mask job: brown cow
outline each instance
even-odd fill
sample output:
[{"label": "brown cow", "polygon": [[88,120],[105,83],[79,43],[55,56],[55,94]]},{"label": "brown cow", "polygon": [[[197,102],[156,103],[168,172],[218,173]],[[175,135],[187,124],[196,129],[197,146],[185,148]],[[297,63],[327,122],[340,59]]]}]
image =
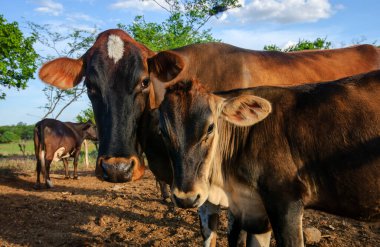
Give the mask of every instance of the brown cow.
[{"label": "brown cow", "polygon": [[207,43],[203,44],[196,44],[161,52],[148,61],[154,87],[156,107],[162,101],[164,94],[162,81],[168,86],[179,81],[188,80],[195,78],[211,90],[227,90],[264,85],[277,85],[288,86],[321,81],[334,80],[344,77],[380,69],[380,49],[370,45],[361,45],[338,49],[322,50],[316,50],[286,53],[274,51],[257,51],[240,48],[222,43]]},{"label": "brown cow", "polygon": [[[171,51],[163,52],[154,57],[155,53],[133,39],[121,30],[107,30],[99,35],[94,45],[80,59],[59,58],[44,65],[38,74],[43,81],[60,88],[71,88],[78,84],[84,76],[96,119],[100,142],[96,172],[99,178],[113,182],[125,182],[140,179],[144,171],[142,152],[146,153],[150,169],[159,180],[172,184],[172,172],[169,165],[170,161],[163,144],[161,137],[158,133],[157,120],[149,111],[155,104],[155,96],[159,99],[163,97],[164,91],[159,89],[162,84],[150,84],[148,69],[148,58],[152,58],[149,62],[153,80],[157,77],[164,80],[171,79],[171,82],[187,77],[191,78],[195,77],[212,90],[224,90],[258,85],[263,80],[278,83],[279,71],[281,77],[292,77],[295,84],[305,83],[310,81],[327,80],[372,70],[380,67],[380,57],[375,47],[366,45],[335,50],[308,52],[301,56],[297,53],[285,54],[277,52],[260,52],[243,49],[220,43],[216,43],[193,45]],[[206,220],[204,226],[213,225]]]},{"label": "brown cow", "polygon": [[173,200],[180,208],[200,207],[208,198],[212,197],[216,187],[224,190],[227,194],[230,210],[241,223],[242,227],[254,233],[267,233],[272,227],[276,240],[277,246],[303,246],[302,219],[304,208],[316,209],[339,215],[365,220],[380,220],[380,70],[327,83],[313,84],[294,87],[261,87],[223,92],[212,94],[203,89],[199,83],[189,81],[178,83],[168,89],[159,110],[160,114],[160,128],[172,161],[174,176],[172,187]]},{"label": "brown cow", "polygon": [[63,161],[65,168],[65,178],[69,179],[68,162],[68,157],[74,157],[74,179],[78,178],[77,170],[78,160],[82,144],[85,139],[93,140],[97,140],[97,136],[95,127],[91,122],[83,123],[62,122],[54,119],[44,119],[36,123],[34,131],[34,144],[37,163],[36,169],[37,171],[37,179],[35,187],[37,189],[41,188],[40,178],[40,174],[42,171],[44,182],[47,188],[53,187],[49,174],[51,163],[61,160]]}]

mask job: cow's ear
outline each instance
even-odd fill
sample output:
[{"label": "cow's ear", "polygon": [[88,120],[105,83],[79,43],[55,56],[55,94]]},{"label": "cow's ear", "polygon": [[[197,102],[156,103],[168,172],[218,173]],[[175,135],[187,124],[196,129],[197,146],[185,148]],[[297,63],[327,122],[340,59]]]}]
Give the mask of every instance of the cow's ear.
[{"label": "cow's ear", "polygon": [[255,124],[261,121],[267,117],[271,113],[272,109],[270,102],[263,98],[251,95],[243,95],[240,96],[224,100],[221,107],[222,107],[221,115],[223,116],[225,120],[238,126],[250,126]]},{"label": "cow's ear", "polygon": [[167,82],[172,80],[177,77],[177,76],[182,70],[184,66],[184,62],[183,58],[182,58],[174,52],[172,51],[163,51],[148,59],[148,63],[149,71],[152,74],[162,82]]},{"label": "cow's ear", "polygon": [[75,87],[79,83],[80,83],[83,77],[84,73],[83,58],[78,59],[64,58],[58,58],[44,64],[39,71],[39,75],[40,79],[46,83],[61,89],[67,89]]}]

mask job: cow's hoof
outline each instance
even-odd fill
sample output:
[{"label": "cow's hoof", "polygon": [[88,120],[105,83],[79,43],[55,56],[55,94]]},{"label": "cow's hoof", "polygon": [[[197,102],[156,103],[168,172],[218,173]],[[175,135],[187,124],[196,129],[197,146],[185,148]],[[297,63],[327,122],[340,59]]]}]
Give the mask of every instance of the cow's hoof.
[{"label": "cow's hoof", "polygon": [[73,179],[78,180],[80,178],[78,176],[74,176]]},{"label": "cow's hoof", "polygon": [[70,179],[70,176],[65,176],[66,181],[68,179]]},{"label": "cow's hoof", "polygon": [[49,180],[47,180],[46,183],[46,188],[53,188],[54,187],[53,183]]},{"label": "cow's hoof", "polygon": [[36,184],[32,187],[36,190],[40,190],[41,188],[41,184]]}]

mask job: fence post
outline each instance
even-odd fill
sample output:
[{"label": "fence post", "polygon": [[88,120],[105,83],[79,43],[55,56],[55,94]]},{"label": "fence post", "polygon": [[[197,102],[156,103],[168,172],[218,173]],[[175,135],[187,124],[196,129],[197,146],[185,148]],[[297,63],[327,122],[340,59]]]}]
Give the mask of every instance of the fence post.
[{"label": "fence post", "polygon": [[89,168],[88,153],[88,147],[87,140],[84,140],[85,152],[85,162],[86,168]]}]

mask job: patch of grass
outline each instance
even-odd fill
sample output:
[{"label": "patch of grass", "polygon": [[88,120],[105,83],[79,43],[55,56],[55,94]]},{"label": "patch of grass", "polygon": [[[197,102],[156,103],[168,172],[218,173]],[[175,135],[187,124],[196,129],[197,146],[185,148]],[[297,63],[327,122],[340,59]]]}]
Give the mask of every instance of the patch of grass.
[{"label": "patch of grass", "polygon": [[[18,145],[20,143],[16,142],[13,142],[15,143],[0,143],[0,156],[18,155],[22,155],[22,153]],[[25,142],[24,142],[26,146],[25,147],[26,155],[34,155],[34,145],[33,140],[29,140]]]}]

